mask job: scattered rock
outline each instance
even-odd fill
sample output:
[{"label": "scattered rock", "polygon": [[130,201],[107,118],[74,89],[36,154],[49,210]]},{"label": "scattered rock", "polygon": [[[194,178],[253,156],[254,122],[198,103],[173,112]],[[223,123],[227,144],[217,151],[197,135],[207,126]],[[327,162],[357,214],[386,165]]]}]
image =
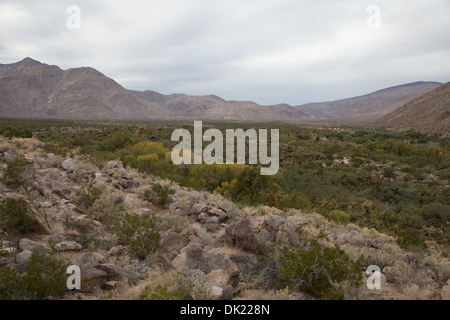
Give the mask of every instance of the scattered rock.
[{"label": "scattered rock", "polygon": [[105,284],[107,282],[108,274],[104,271],[100,270],[96,268],[90,268],[88,269],[81,269],[81,291],[84,292],[92,292],[93,288],[94,287],[98,287],[102,288]]},{"label": "scattered rock", "polygon": [[210,285],[219,287],[224,288],[230,286],[233,288],[237,287],[241,279],[241,275],[239,270],[236,268],[225,270],[214,270],[207,274],[205,278],[205,282],[209,283]]},{"label": "scattered rock", "polygon": [[127,189],[131,189],[139,186],[140,184],[139,182],[132,180],[120,179],[118,183],[122,188]]},{"label": "scattered rock", "polygon": [[58,251],[80,251],[83,249],[81,245],[76,242],[72,241],[64,241],[55,245],[55,249]]},{"label": "scattered rock", "polygon": [[113,256],[120,256],[125,255],[127,254],[129,250],[128,247],[124,246],[115,246],[108,251],[108,255]]},{"label": "scattered rock", "polygon": [[24,250],[26,251],[23,251],[16,256],[16,262],[19,266],[23,266],[26,265],[30,258],[32,254],[32,252],[28,250]]},{"label": "scattered rock", "polygon": [[206,251],[206,252],[209,258],[215,269],[222,269],[224,270],[234,268],[237,266],[230,259],[221,249],[217,248],[212,248]]},{"label": "scattered rock", "polygon": [[19,247],[21,251],[26,251],[26,250],[30,251],[37,250],[41,251],[45,251],[49,249],[47,245],[35,242],[27,238],[23,238],[25,239],[21,239],[19,243]]},{"label": "scattered rock", "polygon": [[225,232],[224,240],[231,245],[241,249],[255,253],[260,252],[262,248],[269,246],[276,240],[276,236],[281,226],[286,224],[286,220],[277,216],[257,216],[255,217],[250,217],[237,222],[233,222],[226,227]]},{"label": "scattered rock", "polygon": [[108,277],[107,276],[107,281],[117,281],[128,282],[128,274],[121,268],[115,265],[111,264],[100,264],[95,266],[95,268],[103,271],[107,273]]},{"label": "scattered rock", "polygon": [[201,247],[195,244],[190,244],[180,250],[180,254],[176,256],[172,262],[172,266],[177,270],[181,271],[185,269],[198,269],[206,273],[210,272],[212,268],[211,264],[208,257]]},{"label": "scattered rock", "polygon": [[71,158],[66,158],[65,160],[61,162],[61,168],[69,173],[71,173],[80,169],[78,163],[78,161]]},{"label": "scattered rock", "polygon": [[208,291],[208,299],[211,300],[222,300],[223,294],[223,288],[215,286],[212,286]]},{"label": "scattered rock", "polygon": [[163,250],[170,253],[173,252],[179,252],[180,250],[181,249],[189,244],[189,240],[186,238],[182,236],[177,233],[170,231],[166,231],[161,234],[160,244]]}]

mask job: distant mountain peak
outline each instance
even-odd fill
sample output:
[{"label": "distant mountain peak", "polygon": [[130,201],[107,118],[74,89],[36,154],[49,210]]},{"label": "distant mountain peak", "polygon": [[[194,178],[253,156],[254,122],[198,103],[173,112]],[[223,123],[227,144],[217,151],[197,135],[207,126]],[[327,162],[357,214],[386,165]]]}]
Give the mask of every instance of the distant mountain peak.
[{"label": "distant mountain peak", "polygon": [[30,67],[28,66],[37,66],[44,65],[44,64],[40,62],[29,57],[27,57],[22,60],[16,63],[18,65]]}]

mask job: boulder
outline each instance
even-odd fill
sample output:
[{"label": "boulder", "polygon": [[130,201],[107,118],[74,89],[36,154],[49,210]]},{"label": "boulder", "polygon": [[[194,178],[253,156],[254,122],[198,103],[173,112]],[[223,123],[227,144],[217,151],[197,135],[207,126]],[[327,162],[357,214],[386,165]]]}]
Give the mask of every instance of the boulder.
[{"label": "boulder", "polygon": [[41,251],[45,251],[49,249],[47,245],[40,243],[38,243],[26,238],[20,240],[19,245],[20,250],[24,251],[28,250],[29,251],[37,250]]},{"label": "boulder", "polygon": [[223,270],[214,270],[207,274],[205,278],[205,282],[209,283],[210,285],[219,287],[224,288],[230,286],[233,288],[237,287],[241,279],[241,275],[239,270],[236,268],[231,269]]},{"label": "boulder", "polygon": [[55,194],[63,198],[68,200],[71,199],[72,195],[72,188],[69,186],[55,181],[51,181],[47,180],[50,185],[50,190]]},{"label": "boulder", "polygon": [[64,241],[55,245],[55,250],[60,251],[80,251],[83,249],[81,245],[76,242],[72,241]]},{"label": "boulder", "polygon": [[105,284],[107,282],[108,274],[104,271],[100,270],[96,268],[90,268],[86,269],[82,268],[81,271],[81,291],[84,292],[92,292],[93,288],[94,287],[98,287],[102,288]]},{"label": "boulder", "polygon": [[15,258],[16,258],[16,262],[19,266],[23,266],[26,265],[32,254],[32,252],[28,250],[25,250],[18,254]]},{"label": "boulder", "polygon": [[186,238],[182,236],[177,233],[170,231],[166,231],[161,234],[160,243],[162,249],[167,252],[179,252],[180,250],[181,249],[189,244],[189,240]]},{"label": "boulder", "polygon": [[112,180],[110,176],[106,174],[102,173],[95,173],[95,179],[93,180],[93,184],[97,186],[102,185],[100,184],[111,183],[112,181]]},{"label": "boulder", "polygon": [[226,227],[225,232],[224,240],[231,245],[250,252],[256,253],[260,252],[262,248],[270,246],[276,239],[279,230],[281,226],[286,224],[286,220],[277,216],[254,216],[230,224]]},{"label": "boulder", "polygon": [[95,266],[95,268],[103,271],[107,273],[107,281],[115,281],[128,282],[128,274],[121,268],[115,265],[111,264],[100,264]]},{"label": "boulder", "polygon": [[206,273],[210,272],[212,268],[211,264],[208,257],[201,247],[195,244],[190,244],[180,250],[180,254],[178,254],[172,262],[172,265],[176,270],[181,271],[185,269],[198,269]]},{"label": "boulder", "polygon": [[191,213],[189,214],[198,216],[199,214],[203,212],[203,213],[207,213],[211,208],[204,203],[196,203],[191,207],[190,212]]},{"label": "boulder", "polygon": [[69,173],[71,173],[80,169],[79,164],[78,166],[78,161],[70,158],[66,158],[65,160],[61,162],[61,168]]},{"label": "boulder", "polygon": [[224,270],[229,269],[237,267],[236,266],[230,259],[221,249],[217,248],[213,248],[206,251],[206,252],[212,264],[215,269],[222,269]]},{"label": "boulder", "polygon": [[132,180],[123,179],[119,179],[118,183],[122,188],[127,189],[131,189],[139,186],[140,184],[139,182]]},{"label": "boulder", "polygon": [[213,208],[208,212],[210,216],[217,217],[219,220],[219,222],[224,222],[228,217],[228,215],[221,209],[215,208]]},{"label": "boulder", "polygon": [[209,288],[208,293],[208,299],[211,300],[222,300],[223,298],[223,288],[215,286],[213,286]]},{"label": "boulder", "polygon": [[292,247],[298,244],[299,242],[299,237],[297,231],[297,226],[291,223],[285,223],[279,227],[279,229],[276,235],[276,241],[286,246],[288,246]]},{"label": "boulder", "polygon": [[113,256],[119,256],[126,255],[129,251],[128,247],[124,246],[114,246],[116,247],[112,247],[108,252],[108,255]]}]

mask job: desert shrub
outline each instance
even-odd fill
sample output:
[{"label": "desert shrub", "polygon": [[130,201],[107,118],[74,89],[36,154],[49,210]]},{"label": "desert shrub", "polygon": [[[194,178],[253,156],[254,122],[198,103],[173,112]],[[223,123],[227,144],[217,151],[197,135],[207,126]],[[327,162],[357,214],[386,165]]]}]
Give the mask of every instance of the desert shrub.
[{"label": "desert shrub", "polygon": [[20,274],[14,269],[7,265],[1,268],[0,269],[0,300],[19,300],[25,298],[25,293],[23,289],[20,284]]},{"label": "desert shrub", "polygon": [[23,155],[19,154],[12,158],[5,161],[7,165],[3,175],[3,182],[7,185],[13,187],[17,187],[21,185],[30,180],[31,180],[31,176],[33,172],[32,167],[27,161]]},{"label": "desert shrub", "polygon": [[160,236],[159,232],[155,229],[155,222],[156,218],[153,216],[145,216],[141,217],[127,213],[118,216],[112,231],[117,235],[120,244],[129,246],[130,253],[143,260],[150,254],[156,250],[158,250],[160,246],[159,244]]},{"label": "desert shrub", "polygon": [[85,187],[79,190],[76,194],[78,198],[79,203],[86,207],[87,208],[91,207],[100,196],[102,192],[101,191],[100,189],[96,187],[91,183],[88,187]]},{"label": "desert shrub", "polygon": [[333,221],[344,224],[348,224],[350,221],[350,216],[348,213],[338,210],[333,210],[333,211],[327,214],[326,217]]},{"label": "desert shrub", "polygon": [[0,217],[3,228],[14,234],[18,233],[21,234],[30,232],[34,232],[38,230],[39,225],[37,221],[30,213],[27,207],[26,202],[22,199],[6,198],[1,201],[0,206]]},{"label": "desert shrub", "polygon": [[268,280],[268,284],[278,289],[288,288],[308,293],[319,299],[333,300],[343,298],[343,293],[338,291],[334,288],[333,284],[346,282],[351,284],[352,286],[357,287],[362,283],[362,269],[360,261],[354,262],[338,246],[332,247],[322,247],[317,240],[307,241],[304,237],[300,244],[294,248],[282,247],[275,247],[271,253],[263,255],[260,259],[260,263],[266,271],[266,280]]},{"label": "desert shrub", "polygon": [[95,140],[87,136],[80,134],[74,136],[73,137],[70,142],[70,143],[72,146],[83,147],[90,145],[94,145],[95,144]]},{"label": "desert shrub", "polygon": [[0,129],[0,134],[8,138],[14,138],[12,137],[23,138],[31,138],[32,136],[32,132],[29,128],[25,128],[21,126],[7,126],[7,127]]},{"label": "desert shrub", "polygon": [[151,203],[163,206],[167,205],[173,202],[173,200],[171,197],[175,192],[174,190],[167,186],[162,186],[161,184],[157,184],[151,189],[147,190],[144,194],[144,199],[147,201],[151,202]]},{"label": "desert shrub", "polygon": [[115,220],[117,215],[118,215],[122,212],[123,208],[121,204],[123,200],[121,196],[109,192],[105,192],[101,194],[89,208],[88,212],[89,211],[95,219],[107,224],[107,225],[111,225]]},{"label": "desert shrub", "polygon": [[399,245],[403,248],[408,249],[418,249],[416,248],[422,249],[426,249],[427,247],[425,240],[426,240],[425,236],[419,230],[411,229],[407,229],[405,230],[401,230],[397,232],[397,241]]},{"label": "desert shrub", "polygon": [[389,167],[385,167],[384,169],[383,167],[383,175],[388,178],[393,178],[395,177],[395,173],[393,169]]},{"label": "desert shrub", "polygon": [[131,143],[131,135],[129,131],[127,130],[123,130],[113,134],[110,138],[105,141],[105,147],[106,151],[114,152],[115,150],[123,148],[127,145]]},{"label": "desert shrub", "polygon": [[26,266],[26,273],[22,280],[23,281],[23,285],[32,298],[41,300],[50,297],[59,297],[65,294],[67,288],[66,285],[67,276],[66,271],[69,264],[66,262],[51,256],[47,256],[44,254],[34,250]]},{"label": "desert shrub", "polygon": [[0,299],[5,300],[41,300],[52,297],[55,298],[63,296],[67,289],[66,284],[67,276],[66,271],[69,264],[64,261],[34,250],[25,268],[25,272],[22,276],[20,273],[8,266],[0,268]]}]

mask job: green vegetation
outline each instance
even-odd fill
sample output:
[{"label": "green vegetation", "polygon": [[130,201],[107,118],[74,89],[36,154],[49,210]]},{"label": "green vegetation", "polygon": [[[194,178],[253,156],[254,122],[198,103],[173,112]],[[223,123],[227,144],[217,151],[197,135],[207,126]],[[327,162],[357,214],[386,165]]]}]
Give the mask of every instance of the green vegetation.
[{"label": "green vegetation", "polygon": [[173,202],[173,201],[170,196],[176,192],[167,186],[163,186],[159,184],[158,184],[153,187],[153,188],[146,191],[144,195],[144,199],[154,204],[160,205],[161,206],[165,206]]},{"label": "green vegetation", "polygon": [[7,127],[0,128],[0,135],[2,135],[8,138],[14,138],[12,137],[23,138],[31,138],[32,136],[32,132],[29,128],[25,128],[21,126],[5,126]]},{"label": "green vegetation", "polygon": [[84,207],[88,208],[91,207],[100,196],[102,192],[91,183],[89,186],[81,189],[76,193],[77,198],[78,196],[78,200]]},{"label": "green vegetation", "polygon": [[332,284],[346,282],[357,288],[362,284],[363,258],[356,262],[352,261],[339,247],[325,247],[320,245],[317,239],[310,241],[302,237],[301,231],[298,232],[301,240],[299,245],[294,248],[282,247],[277,245],[270,251],[264,253],[260,258],[259,269],[263,270],[267,283],[273,287],[279,289],[288,288],[311,294],[317,299],[338,300],[343,298],[342,293],[334,288]]},{"label": "green vegetation", "polygon": [[[64,121],[0,120],[0,128],[13,125],[31,129],[35,137],[46,143],[46,149],[62,154],[77,149],[88,160],[100,166],[103,161],[119,159],[126,165],[137,169],[144,173],[158,176],[192,188],[220,193],[243,205],[268,205],[284,209],[293,208],[320,213],[329,219],[345,224],[350,222],[378,230],[396,237],[401,246],[420,249],[425,247],[427,241],[434,241],[448,249],[450,239],[450,191],[447,187],[450,169],[450,138],[423,135],[415,132],[393,133],[377,130],[346,127],[329,127],[322,125],[266,124],[204,123],[204,127],[214,127],[220,130],[240,128],[280,128],[280,172],[274,176],[260,176],[258,167],[242,165],[187,165],[175,166],[171,163],[170,152],[177,143],[170,140],[173,129],[184,128],[193,131],[193,123],[164,123]],[[159,190],[164,204],[164,190]]]},{"label": "green vegetation", "polygon": [[143,260],[150,254],[159,248],[160,233],[155,229],[156,220],[155,216],[145,216],[141,217],[127,213],[126,213],[119,216],[116,221],[113,229],[119,240],[120,244],[129,246],[130,253]]},{"label": "green vegetation", "polygon": [[0,206],[0,221],[3,229],[7,230],[11,234],[15,235],[38,231],[38,222],[31,216],[26,204],[26,202],[22,199],[6,198],[1,201]]},{"label": "green vegetation", "polygon": [[7,166],[4,172],[2,181],[7,185],[13,187],[17,187],[23,184],[29,180],[32,171],[31,167],[28,163],[23,155],[19,154],[20,155],[16,155],[10,159],[5,161]]},{"label": "green vegetation", "polygon": [[8,266],[0,267],[0,300],[41,300],[52,297],[54,298],[63,296],[66,291],[66,284],[67,276],[66,272],[68,263],[53,257],[44,254],[34,250],[25,268],[25,273],[22,275],[16,270]]}]

